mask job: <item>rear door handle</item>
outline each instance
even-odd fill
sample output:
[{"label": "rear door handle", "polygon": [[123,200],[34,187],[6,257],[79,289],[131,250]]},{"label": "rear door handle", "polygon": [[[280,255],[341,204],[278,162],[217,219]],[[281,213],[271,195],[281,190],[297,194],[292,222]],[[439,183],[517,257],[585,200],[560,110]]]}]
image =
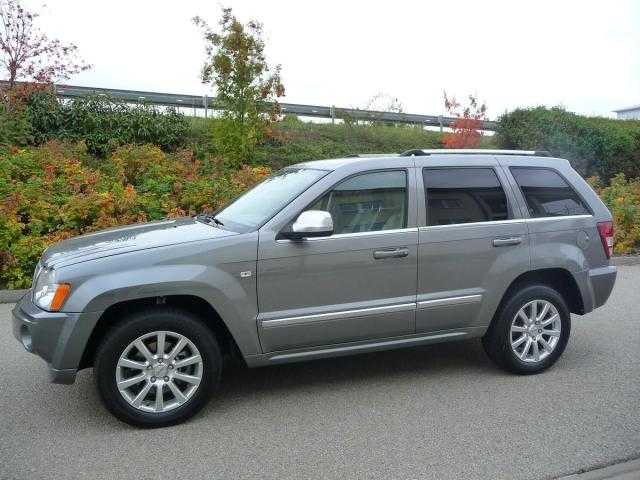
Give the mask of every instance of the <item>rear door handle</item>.
[{"label": "rear door handle", "polygon": [[523,237],[508,237],[506,238],[497,238],[493,240],[493,246],[495,247],[508,246],[517,245],[521,243],[523,239],[521,238]]},{"label": "rear door handle", "polygon": [[377,250],[373,252],[374,259],[397,258],[407,257],[409,253],[408,248],[397,248],[381,250]]}]

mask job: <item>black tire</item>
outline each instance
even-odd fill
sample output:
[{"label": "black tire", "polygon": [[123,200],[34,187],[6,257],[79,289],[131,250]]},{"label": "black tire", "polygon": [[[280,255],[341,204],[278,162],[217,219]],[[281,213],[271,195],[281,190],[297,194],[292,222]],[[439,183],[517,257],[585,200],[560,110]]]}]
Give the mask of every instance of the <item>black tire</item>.
[{"label": "black tire", "polygon": [[[94,367],[94,372],[97,388],[102,401],[108,410],[120,420],[134,426],[150,428],[170,426],[183,422],[195,414],[206,405],[212,393],[219,385],[222,366],[222,357],[218,343],[214,335],[199,318],[189,313],[169,307],[158,306],[149,308],[132,313],[107,332],[97,351]],[[148,333],[163,330],[177,333],[186,337],[194,344],[202,358],[202,377],[197,388],[185,403],[169,411],[156,413],[139,410],[124,399],[117,386],[115,373],[120,356],[127,346],[139,337]]]},{"label": "black tire", "polygon": [[[523,375],[540,373],[554,364],[562,354],[568,342],[571,326],[570,313],[562,295],[552,288],[545,285],[529,285],[522,288],[506,298],[488,330],[482,340],[483,347],[490,358],[500,367],[510,372]],[[559,315],[561,324],[560,336],[554,349],[544,358],[537,362],[525,362],[518,357],[511,347],[511,323],[522,307],[533,300],[545,300],[551,303],[556,309]]]}]

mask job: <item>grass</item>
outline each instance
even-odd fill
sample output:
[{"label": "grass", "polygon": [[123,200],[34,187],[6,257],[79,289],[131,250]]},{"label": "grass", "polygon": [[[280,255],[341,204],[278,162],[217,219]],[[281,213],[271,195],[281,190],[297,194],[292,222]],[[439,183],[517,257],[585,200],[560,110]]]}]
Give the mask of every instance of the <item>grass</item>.
[{"label": "grass", "polygon": [[[270,138],[256,149],[253,159],[254,164],[269,166],[276,169],[299,162],[341,157],[353,154],[382,153],[397,153],[416,148],[442,148],[442,135],[436,131],[428,131],[416,126],[406,125],[401,126],[372,124],[351,125],[343,123],[336,124],[303,122],[294,117],[287,117],[276,125]],[[191,118],[191,144],[195,150],[203,148],[210,153],[214,150],[211,141],[211,119]],[[485,137],[482,147],[489,148],[493,147],[491,137]]]}]

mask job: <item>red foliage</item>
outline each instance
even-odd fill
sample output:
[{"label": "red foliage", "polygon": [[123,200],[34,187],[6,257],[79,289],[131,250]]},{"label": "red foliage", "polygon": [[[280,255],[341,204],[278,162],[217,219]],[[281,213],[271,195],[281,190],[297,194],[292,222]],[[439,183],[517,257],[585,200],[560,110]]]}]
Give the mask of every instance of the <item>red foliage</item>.
[{"label": "red foliage", "polygon": [[77,57],[77,47],[73,44],[65,44],[57,39],[51,39],[33,24],[39,15],[30,12],[23,7],[18,0],[0,0],[0,63],[8,73],[9,87],[13,88],[17,80],[23,80],[41,83],[51,83],[55,81],[66,80],[72,75],[91,68],[85,62]]},{"label": "red foliage", "polygon": [[480,128],[485,117],[487,108],[484,103],[479,105],[476,96],[469,95],[469,104],[463,110],[460,103],[453,97],[449,98],[445,91],[444,96],[446,110],[453,116],[457,117],[452,126],[452,132],[444,135],[443,142],[444,147],[450,149],[478,148],[482,135]]}]

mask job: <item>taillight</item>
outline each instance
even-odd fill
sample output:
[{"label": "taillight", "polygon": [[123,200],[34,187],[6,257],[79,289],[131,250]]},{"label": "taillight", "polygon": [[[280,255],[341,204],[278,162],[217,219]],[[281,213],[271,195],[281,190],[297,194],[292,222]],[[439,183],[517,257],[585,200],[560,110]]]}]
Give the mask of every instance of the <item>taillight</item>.
[{"label": "taillight", "polygon": [[609,221],[605,222],[599,222],[597,225],[598,230],[604,250],[605,254],[608,260],[610,258],[613,252],[614,236],[614,231],[613,222]]}]

